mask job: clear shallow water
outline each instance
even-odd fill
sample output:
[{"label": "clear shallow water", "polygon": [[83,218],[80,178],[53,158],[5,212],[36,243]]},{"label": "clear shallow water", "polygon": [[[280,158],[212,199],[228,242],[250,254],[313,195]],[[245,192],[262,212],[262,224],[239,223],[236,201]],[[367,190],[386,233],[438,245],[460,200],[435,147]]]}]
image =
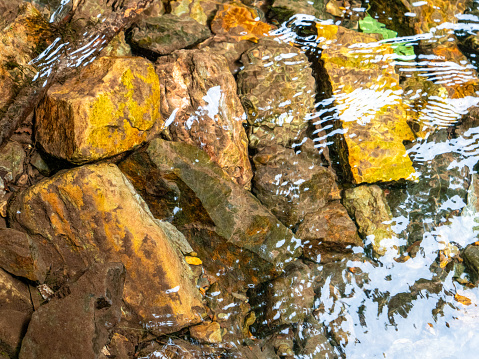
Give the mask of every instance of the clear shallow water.
[{"label": "clear shallow water", "polygon": [[[335,274],[325,278],[314,308],[321,310],[320,320],[328,327],[339,318],[343,320],[341,327],[348,335],[348,342],[340,342],[336,354],[351,358],[473,358],[479,349],[479,293],[477,287],[470,288],[459,283],[453,278],[455,274],[451,268],[441,269],[437,260],[439,251],[462,249],[477,240],[479,226],[474,220],[479,216],[463,211],[467,201],[461,189],[467,188],[476,163],[479,159],[479,127],[464,127],[453,135],[447,136],[447,129],[452,129],[479,101],[479,93],[457,98],[413,91],[397,94],[379,93],[369,86],[358,86],[358,91],[346,98],[342,98],[341,112],[346,106],[351,114],[351,122],[364,120],[359,114],[365,116],[389,101],[394,103],[399,95],[403,101],[413,101],[421,96],[423,104],[417,115],[419,122],[432,129],[423,139],[417,139],[408,144],[408,153],[414,164],[419,182],[398,186],[383,186],[388,192],[394,216],[391,226],[398,236],[387,241],[387,251],[385,255],[374,260],[370,259],[368,249],[355,248],[355,260],[347,258],[335,264],[327,264]],[[356,51],[373,53],[383,44],[409,44],[415,48],[417,55],[407,56],[395,55],[392,60],[397,73],[405,79],[413,75],[426,78],[438,85],[459,87],[477,78],[475,54],[470,54],[469,62],[444,61],[440,56],[421,53],[420,45],[426,43],[433,44],[442,41],[446,35],[439,35],[439,30],[418,35],[399,37],[366,44],[355,44]],[[59,38],[33,62],[39,64],[39,76],[35,80],[46,80],[51,74],[51,69],[64,51],[68,51],[69,67],[85,66],[92,61],[104,44],[101,38],[88,38],[87,33],[84,42],[78,46],[62,43]],[[322,40],[315,35],[299,36],[295,30],[308,27],[315,23],[333,24],[333,21],[321,21],[311,16],[298,14],[273,33],[280,41],[295,43],[306,51],[323,46]],[[475,34],[479,29],[479,18],[472,14],[460,15],[456,23],[438,23],[436,30],[449,29],[459,36]],[[316,111],[307,118],[325,125],[326,121],[335,121],[333,99],[317,101]],[[415,243],[419,246],[415,256],[405,257],[404,250]],[[449,155],[454,157],[440,168],[435,165],[439,157]],[[423,224],[421,233],[415,232],[409,224],[417,219]],[[441,188],[428,187],[435,176],[442,177]],[[455,299],[456,294],[466,297],[472,302],[466,306]],[[358,268],[363,275],[353,274],[349,268]],[[433,131],[442,129],[445,133],[439,136]],[[323,271],[323,264],[319,263],[316,269]],[[423,190],[413,190],[422,183]],[[68,1],[63,1],[61,6],[67,6]],[[317,148],[322,149],[318,141]]]}]

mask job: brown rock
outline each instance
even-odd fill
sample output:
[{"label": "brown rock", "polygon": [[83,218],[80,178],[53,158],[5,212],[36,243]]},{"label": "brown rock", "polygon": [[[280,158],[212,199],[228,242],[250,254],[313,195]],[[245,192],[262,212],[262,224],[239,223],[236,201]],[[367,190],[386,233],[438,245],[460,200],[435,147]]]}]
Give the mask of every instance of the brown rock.
[{"label": "brown rock", "polygon": [[282,43],[270,38],[263,38],[258,41],[257,45],[244,53],[241,58],[244,67],[238,74],[238,91],[244,107],[247,113],[249,126],[248,135],[251,148],[266,147],[276,143],[289,147],[295,139],[300,143],[304,136],[301,131],[308,127],[309,117],[314,109],[315,95],[315,83],[309,61],[304,52],[288,44]]},{"label": "brown rock", "polygon": [[386,251],[386,247],[380,244],[382,240],[396,237],[391,227],[392,214],[382,189],[375,185],[363,185],[358,187],[347,189],[344,193],[343,203],[352,218],[354,218],[358,226],[360,234],[365,238],[370,236],[375,254],[382,255]]},{"label": "brown rock", "polygon": [[190,270],[181,253],[170,243],[168,231],[172,231],[171,225],[164,231],[162,223],[154,219],[146,205],[115,165],[99,164],[76,168],[53,176],[22,192],[11,205],[9,214],[10,222],[15,228],[23,228],[36,235],[32,237],[47,262],[52,266],[47,282],[56,284],[80,273],[94,262],[121,261],[127,270],[123,301],[127,304],[125,311],[132,312],[130,320],[138,322],[155,333],[167,333],[176,331],[182,327],[200,322],[202,306],[200,294],[194,285]]},{"label": "brown rock", "polygon": [[200,342],[204,343],[215,344],[221,343],[222,341],[221,326],[216,322],[212,322],[208,323],[203,323],[189,328],[190,334],[191,336]]},{"label": "brown rock", "polygon": [[0,268],[0,353],[5,353],[8,358],[12,358],[17,357],[22,339],[25,334],[33,309],[30,297],[28,286],[20,281],[14,278]]},{"label": "brown rock", "polygon": [[308,214],[297,230],[296,235],[303,240],[303,250],[304,256],[314,261],[318,261],[318,256],[326,251],[335,251],[342,252],[354,246],[358,246],[362,247],[363,243],[357,232],[356,226],[349,216],[345,207],[339,201],[335,201],[328,204],[316,212]]},{"label": "brown rock", "polygon": [[73,284],[61,290],[66,296],[55,298],[35,311],[22,344],[20,355],[20,359],[37,358],[92,359],[97,358],[108,339],[109,331],[119,322],[121,315],[122,295],[125,276],[125,267],[120,263],[108,263],[93,266]]},{"label": "brown rock", "polygon": [[300,255],[300,246],[293,234],[285,227],[249,192],[240,186],[232,182],[216,163],[212,162],[206,153],[188,144],[154,139],[145,152],[137,152],[120,164],[120,168],[130,179],[148,203],[155,217],[171,221],[186,237],[205,267],[217,276],[221,275],[222,281],[226,281],[229,272],[232,288],[247,283],[256,283],[268,279],[294,258]]},{"label": "brown rock", "polygon": [[308,150],[304,149],[297,154],[294,150],[278,146],[262,148],[253,158],[255,169],[252,191],[265,207],[269,209],[282,223],[291,228],[303,219],[308,213],[315,212],[326,205],[331,200],[340,199],[340,192],[336,182],[336,176],[332,169],[322,165],[322,158],[318,151],[313,148]]},{"label": "brown rock", "polygon": [[159,58],[156,65],[161,84],[162,98],[161,112],[164,118],[169,118],[172,122],[169,128],[169,132],[173,140],[188,143],[204,150],[236,183],[249,188],[252,175],[252,171],[247,152],[247,139],[243,126],[245,119],[245,113],[238,97],[235,79],[228,69],[225,57],[203,50],[183,50],[166,57]]},{"label": "brown rock", "polygon": [[172,14],[168,14],[158,17],[148,17],[141,20],[133,30],[131,39],[132,45],[140,50],[156,56],[169,54],[176,50],[190,47],[207,39],[211,34],[208,27],[187,16],[183,16],[179,17]]},{"label": "brown rock", "polygon": [[36,245],[27,234],[10,228],[6,228],[4,229],[0,229],[0,267],[10,273],[18,277],[23,277],[33,281],[43,282],[48,268],[40,255]]},{"label": "brown rock", "polygon": [[36,113],[36,135],[39,143],[50,154],[78,164],[100,159],[133,149],[160,132],[163,124],[159,110],[160,92],[158,78],[152,65],[144,58],[124,57],[102,57],[81,71],[80,75],[61,84],[52,85],[45,98],[40,104]]}]

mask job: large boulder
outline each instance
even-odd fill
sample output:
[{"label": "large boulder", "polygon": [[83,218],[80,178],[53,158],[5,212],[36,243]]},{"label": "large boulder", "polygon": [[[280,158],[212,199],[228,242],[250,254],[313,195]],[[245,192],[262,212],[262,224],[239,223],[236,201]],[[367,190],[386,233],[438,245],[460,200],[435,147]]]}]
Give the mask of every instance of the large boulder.
[{"label": "large boulder", "polygon": [[119,321],[121,317],[122,294],[125,277],[125,269],[121,263],[107,263],[93,266],[74,283],[61,291],[65,295],[53,299],[36,310],[33,315],[21,347],[20,355],[21,359],[35,358],[96,359],[109,338],[109,332]]},{"label": "large boulder", "polygon": [[160,79],[160,85],[162,94],[161,111],[164,118],[169,118],[173,121],[169,127],[169,134],[173,140],[188,143],[204,150],[236,183],[249,188],[252,175],[251,165],[249,161],[247,149],[247,139],[243,124],[246,116],[237,94],[236,81],[230,72],[225,58],[205,50],[183,50],[158,59],[156,69]]},{"label": "large boulder", "polygon": [[163,124],[159,108],[160,96],[159,81],[152,64],[141,57],[102,57],[83,69],[79,75],[66,81],[65,83],[52,85],[44,99],[39,105],[36,112],[36,138],[45,151],[54,156],[79,164],[88,162],[111,156],[133,149],[160,132]]},{"label": "large boulder", "polygon": [[28,286],[17,279],[0,269],[0,355],[5,354],[9,357],[13,358],[17,357],[22,339],[25,334],[33,309],[30,297],[30,292]]},{"label": "large boulder", "polygon": [[203,260],[203,265],[217,276],[230,273],[232,288],[245,283],[257,283],[267,279],[282,269],[284,265],[301,254],[300,241],[267,210],[261,204],[252,194],[230,180],[228,175],[210,159],[206,153],[188,144],[154,139],[144,152],[136,152],[120,164],[120,168],[131,180],[135,187],[144,197],[156,217],[160,219],[168,219],[184,234],[193,248]]},{"label": "large boulder", "polygon": [[140,50],[156,56],[169,54],[176,50],[190,47],[208,38],[211,34],[210,30],[206,26],[187,16],[176,16],[172,14],[168,14],[158,17],[147,17],[142,19],[132,31],[131,39],[132,45]]},{"label": "large boulder", "polygon": [[158,334],[173,332],[185,326],[201,322],[202,305],[199,292],[192,279],[192,274],[181,253],[170,241],[171,231],[177,231],[169,225],[155,220],[144,202],[115,165],[97,164],[77,168],[55,175],[20,193],[10,207],[9,220],[13,227],[27,231],[35,242],[44,259],[51,267],[47,282],[54,288],[80,273],[96,262],[123,262],[127,271],[123,299],[128,308],[125,312],[132,313],[129,318]]}]

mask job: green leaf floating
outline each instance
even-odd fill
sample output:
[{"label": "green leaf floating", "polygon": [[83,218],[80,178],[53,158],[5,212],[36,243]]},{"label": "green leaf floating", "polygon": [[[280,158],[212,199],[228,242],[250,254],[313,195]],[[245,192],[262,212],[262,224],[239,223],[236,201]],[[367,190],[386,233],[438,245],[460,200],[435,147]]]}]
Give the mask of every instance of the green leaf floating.
[{"label": "green leaf floating", "polygon": [[[385,40],[395,38],[397,37],[397,32],[387,29],[384,24],[379,22],[368,14],[367,13],[363,20],[359,20],[359,25],[362,32],[367,33],[372,33],[381,35]],[[414,50],[412,46],[407,46],[407,43],[401,43],[397,44],[390,44],[396,54],[400,56],[415,56]]]}]

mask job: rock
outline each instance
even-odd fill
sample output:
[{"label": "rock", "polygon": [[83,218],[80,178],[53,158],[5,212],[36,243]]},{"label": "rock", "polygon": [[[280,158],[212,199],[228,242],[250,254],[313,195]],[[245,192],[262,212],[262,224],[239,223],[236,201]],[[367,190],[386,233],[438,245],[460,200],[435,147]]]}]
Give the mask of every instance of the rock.
[{"label": "rock", "polygon": [[217,275],[231,273],[231,287],[236,287],[242,283],[255,283],[266,280],[294,258],[300,255],[301,251],[299,242],[252,194],[230,180],[228,176],[210,159],[206,153],[188,144],[154,139],[145,152],[136,152],[119,165],[121,170],[125,173],[148,203],[155,217],[169,220],[183,233],[208,270]]},{"label": "rock", "polygon": [[260,18],[258,11],[250,7],[235,3],[230,4],[224,4],[217,12],[211,24],[211,31],[217,35],[226,37],[226,38],[238,41],[245,40],[249,40],[255,42],[260,38],[267,36],[273,28],[272,26],[259,20]]},{"label": "rock", "polygon": [[402,90],[399,85],[399,76],[394,73],[394,62],[390,60],[393,49],[387,44],[374,45],[374,55],[383,58],[377,62],[371,63],[369,52],[360,52],[351,45],[359,43],[368,44],[378,41],[374,37],[334,25],[321,25],[317,24],[318,37],[324,40],[317,45],[322,49],[320,60],[315,64],[319,90],[326,102],[334,98],[334,105],[329,116],[338,117],[341,121],[334,121],[337,131],[344,133],[344,137],[335,135],[336,149],[346,174],[351,173],[351,180],[357,184],[364,182],[395,181],[402,179],[415,179],[414,169],[402,141],[412,140],[414,136],[406,122],[406,113],[401,99]]},{"label": "rock", "polygon": [[191,271],[179,251],[170,241],[168,233],[172,231],[172,227],[155,220],[144,202],[115,165],[99,164],[75,168],[48,178],[20,193],[10,207],[9,220],[14,228],[22,228],[30,233],[45,261],[52,265],[46,282],[55,287],[78,274],[95,262],[122,262],[127,270],[124,294],[125,312],[132,313],[129,320],[136,323],[141,322],[144,327],[158,334],[174,332],[185,326],[201,322],[202,305],[199,292],[194,284]]},{"label": "rock", "polygon": [[125,278],[125,267],[120,263],[107,263],[93,266],[66,290],[62,292],[67,294],[61,298],[55,298],[35,311],[22,344],[20,355],[20,359],[37,358],[97,358],[100,352],[107,342],[110,330],[119,322],[121,315],[123,285]]},{"label": "rock", "polygon": [[141,358],[160,358],[183,359],[209,358],[221,357],[224,352],[224,349],[218,348],[208,345],[204,345],[196,343],[194,344],[182,339],[175,339],[171,338],[160,342],[152,342],[138,351],[137,356]]},{"label": "rock", "polygon": [[192,337],[200,342],[200,343],[217,344],[222,342],[222,336],[221,329],[220,325],[216,322],[211,322],[209,323],[204,323],[190,327],[189,330]]},{"label": "rock", "polygon": [[335,357],[333,348],[327,337],[327,328],[313,316],[308,316],[300,329],[300,333],[299,340],[301,349],[299,355],[305,358],[312,359],[323,359]]},{"label": "rock", "polygon": [[27,285],[16,279],[1,269],[0,270],[0,354],[6,354],[8,358],[16,358],[19,350],[22,339],[25,334],[31,315],[33,311],[33,307],[30,298],[30,293]]},{"label": "rock", "polygon": [[474,244],[471,244],[466,247],[462,253],[462,257],[464,260],[469,273],[470,273],[471,279],[474,283],[477,283],[479,279],[479,247]]},{"label": "rock", "polygon": [[359,229],[359,232],[364,238],[369,237],[371,240],[373,248],[376,254],[381,255],[385,253],[386,249],[380,242],[386,239],[391,238],[396,236],[391,227],[392,217],[391,211],[384,194],[383,190],[379,187],[375,185],[363,185],[361,186],[345,190],[343,199],[343,203],[352,218],[354,218]]},{"label": "rock", "polygon": [[[249,337],[249,326],[253,324],[255,318],[251,317],[251,308],[249,304],[245,288],[241,293],[232,291],[232,288],[221,280],[212,284],[206,293],[205,297],[207,305],[221,329],[221,337],[223,342],[232,344],[241,345],[244,339]],[[245,331],[245,324],[247,327]]]},{"label": "rock", "polygon": [[100,55],[101,57],[110,56],[117,57],[132,56],[131,47],[126,43],[124,30],[116,35],[102,51]]},{"label": "rock", "polygon": [[349,216],[345,207],[339,201],[335,201],[329,203],[324,207],[315,212],[308,214],[298,228],[296,235],[303,241],[303,255],[307,258],[319,262],[320,255],[321,253],[334,251],[338,252],[351,251],[352,247],[362,247],[363,243],[361,239],[358,235],[356,226]]},{"label": "rock", "polygon": [[226,60],[231,73],[235,76],[243,67],[240,61],[242,54],[249,49],[256,45],[253,42],[245,40],[236,42],[237,41],[222,41],[225,40],[217,37],[213,37],[197,46],[201,49],[206,49],[210,53],[214,53],[225,57]]},{"label": "rock", "polygon": [[177,0],[170,2],[171,9],[171,13],[177,16],[187,15],[202,25],[206,25],[210,23],[214,16],[217,11],[218,7],[225,1],[223,0],[218,1],[200,0]]},{"label": "rock", "polygon": [[131,57],[103,57],[84,68],[78,76],[68,80],[63,84],[53,84],[36,111],[36,138],[47,153],[77,164],[93,161],[134,149],[160,132],[163,126],[159,106],[160,96],[159,81],[152,65],[146,59]]},{"label": "rock", "polygon": [[290,19],[293,15],[297,14],[301,14],[312,15],[319,19],[325,20],[330,19],[334,19],[334,17],[326,11],[326,4],[328,0],[317,0],[313,2],[312,1],[296,0],[274,0],[268,14],[268,17],[273,19],[280,23],[282,23]]},{"label": "rock", "polygon": [[249,128],[250,148],[265,147],[275,143],[289,147],[294,140],[302,141],[301,133],[308,125],[309,118],[314,109],[315,95],[315,83],[307,57],[301,50],[273,39],[267,38],[258,39],[257,45],[244,53],[241,58],[244,68],[238,74],[238,92],[247,114]]},{"label": "rock", "polygon": [[4,183],[15,182],[18,177],[24,172],[24,163],[26,156],[25,152],[21,144],[15,141],[10,141],[5,144],[0,151],[0,177]]},{"label": "rock", "polygon": [[36,245],[27,234],[10,228],[3,229],[0,229],[0,268],[18,277],[23,277],[33,281],[42,283],[44,281],[48,268],[42,257],[40,255]]},{"label": "rock", "polygon": [[[103,19],[112,14],[113,10],[114,12],[118,6],[118,5],[109,4],[109,0],[85,0],[81,1],[76,1],[71,4],[75,9],[71,22],[73,28],[79,31],[83,30],[88,27],[92,28],[96,25],[100,24]],[[58,21],[62,20],[61,14],[57,19]]]},{"label": "rock", "polygon": [[[135,347],[131,341],[130,341],[124,336],[118,333],[114,333],[107,347],[111,357],[112,355],[116,359],[128,359],[134,357],[135,353]],[[104,358],[107,359],[108,357]]]},{"label": "rock", "polygon": [[247,149],[247,139],[243,124],[246,116],[240,101],[236,93],[237,89],[235,79],[227,68],[226,60],[223,56],[213,54],[206,50],[184,50],[158,59],[156,67],[160,80],[160,86],[162,94],[161,111],[164,118],[169,118],[169,133],[172,140],[188,143],[202,149],[237,183],[249,189],[252,175]]},{"label": "rock", "polygon": [[7,8],[3,8],[6,12],[2,12],[2,18],[0,22],[1,31],[0,36],[0,113],[1,115],[12,102],[16,94],[25,86],[30,83],[37,70],[29,63],[36,55],[36,49],[44,44],[46,39],[50,33],[48,29],[48,25],[38,10],[30,2],[19,1],[3,2],[0,5],[0,11],[3,4]]},{"label": "rock", "polygon": [[254,290],[250,300],[252,308],[254,309],[258,317],[257,321],[259,328],[268,328],[297,323],[301,321],[312,312],[313,308],[315,294],[313,287],[313,280],[311,271],[308,266],[300,261],[295,261],[289,266],[281,276],[269,282]]},{"label": "rock", "polygon": [[208,38],[212,34],[206,26],[199,23],[195,20],[187,16],[183,16],[179,17],[172,14],[167,14],[159,17],[149,17],[143,18],[133,30],[131,40],[133,46],[142,50],[145,50],[156,55],[165,55],[177,50],[192,46]]},{"label": "rock", "polygon": [[278,145],[260,149],[253,158],[255,172],[252,191],[265,207],[269,209],[282,223],[291,228],[304,219],[307,214],[316,212],[330,201],[340,199],[340,191],[335,181],[336,177],[331,168],[323,166],[321,156],[314,148],[310,151],[303,150],[297,154],[292,150]]}]

